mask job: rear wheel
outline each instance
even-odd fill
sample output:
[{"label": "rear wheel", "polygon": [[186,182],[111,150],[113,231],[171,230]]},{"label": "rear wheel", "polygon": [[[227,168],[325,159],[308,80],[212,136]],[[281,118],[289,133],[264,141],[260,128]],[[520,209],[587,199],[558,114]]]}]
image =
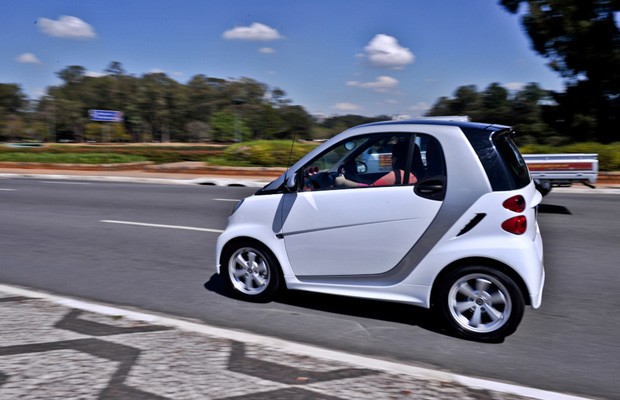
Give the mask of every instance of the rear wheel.
[{"label": "rear wheel", "polygon": [[524,310],[524,300],[517,284],[507,275],[493,268],[485,266],[469,266],[455,270],[448,274],[441,284],[435,300],[440,313],[447,324],[454,332],[465,338],[481,341],[498,341],[513,333],[521,321]]},{"label": "rear wheel", "polygon": [[279,287],[281,276],[279,266],[273,254],[264,246],[256,242],[248,241],[244,241],[233,244],[227,247],[222,256],[222,274],[235,297],[246,300],[262,302],[271,300],[273,296]]}]

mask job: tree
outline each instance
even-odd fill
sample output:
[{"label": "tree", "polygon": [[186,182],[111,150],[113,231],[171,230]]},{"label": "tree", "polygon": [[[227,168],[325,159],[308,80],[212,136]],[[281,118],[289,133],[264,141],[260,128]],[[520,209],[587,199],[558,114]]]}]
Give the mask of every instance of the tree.
[{"label": "tree", "polygon": [[[232,110],[222,110],[213,114],[210,120],[209,124],[212,128],[213,141],[222,142],[230,142],[241,139],[242,141],[249,133],[247,127],[237,116]],[[240,135],[242,138],[235,137],[235,135]]]},{"label": "tree", "polygon": [[275,88],[271,91],[271,95],[272,101],[276,107],[287,105],[291,103],[290,99],[286,98],[286,92],[283,90],[279,88]]},{"label": "tree", "polygon": [[511,110],[508,90],[497,83],[491,83],[482,94],[482,106],[485,112],[491,113],[495,116],[497,123],[500,123],[508,125],[512,124],[511,115]]},{"label": "tree", "polygon": [[199,142],[208,141],[209,130],[209,126],[205,122],[199,121],[194,121],[187,123],[185,128],[188,141]]},{"label": "tree", "polygon": [[74,140],[79,142],[83,142],[83,137],[84,127],[87,121],[86,112],[82,102],[63,98],[57,98],[55,102],[55,118],[56,130],[60,139]]},{"label": "tree", "polygon": [[543,111],[546,104],[550,104],[549,92],[542,89],[535,83],[530,83],[520,91],[515,93],[509,105],[511,109],[511,116],[505,123],[514,127],[522,138],[522,142],[531,141],[535,138],[541,142],[547,141],[547,138],[556,134],[545,122],[543,118]]},{"label": "tree", "polygon": [[278,110],[267,104],[251,107],[246,107],[246,111],[244,113],[244,120],[246,120],[252,135],[252,139],[256,140],[267,139],[272,139],[281,137],[286,130],[286,125],[279,113]]},{"label": "tree", "polygon": [[80,82],[84,77],[86,71],[84,67],[80,66],[69,66],[62,70],[57,73],[57,76],[67,84],[76,83]]},{"label": "tree", "polygon": [[522,142],[530,142],[535,141],[546,142],[549,137],[557,136],[557,132],[546,121],[544,117],[553,115],[547,111],[554,103],[551,93],[542,89],[535,83],[528,84],[521,91],[511,92],[496,83],[491,83],[483,92],[479,92],[475,86],[469,85],[457,88],[454,98],[441,97],[426,115],[431,116],[461,115],[469,117],[472,121],[495,123],[512,126],[516,129]]},{"label": "tree", "polygon": [[313,122],[311,116],[300,106],[282,106],[279,110],[282,119],[286,125],[286,131],[282,138],[304,138],[311,130]]},{"label": "tree", "polygon": [[118,76],[120,76],[125,75],[125,71],[120,62],[116,61],[112,61],[109,65],[105,70],[105,72],[111,75]]},{"label": "tree", "polygon": [[620,112],[620,31],[613,16],[620,11],[620,1],[613,0],[500,0],[500,4],[508,11],[514,14],[518,12],[521,5],[527,6],[527,10],[522,14],[521,21],[535,51],[549,60],[548,65],[565,79],[567,91],[565,96],[558,97],[559,106],[567,112],[562,118],[564,127],[571,136],[584,137],[582,129],[586,129],[586,137],[607,142],[617,140],[617,125]]},{"label": "tree", "polygon": [[180,88],[180,84],[173,80],[163,73],[150,73],[144,75],[141,80],[140,89],[136,95],[140,108],[141,119],[148,124],[152,135],[154,139],[162,141],[168,141],[174,136],[174,132],[178,132],[184,129],[184,125],[183,116],[185,108],[184,94]]},{"label": "tree", "polygon": [[7,117],[2,119],[0,126],[0,140],[5,141],[11,141],[18,140],[22,139],[22,133],[24,125],[23,119],[17,114],[12,114]]},{"label": "tree", "polygon": [[193,77],[190,80],[186,85],[186,90],[188,101],[187,115],[190,120],[207,122],[215,107],[214,98],[217,94],[216,91],[211,84],[207,76],[201,74]]},{"label": "tree", "polygon": [[15,113],[21,110],[26,107],[27,102],[26,97],[22,91],[21,87],[16,84],[0,84],[0,115],[4,112]]},{"label": "tree", "polygon": [[445,97],[439,99],[427,114],[428,116],[455,115],[468,116],[473,120],[480,121],[484,120],[485,113],[483,105],[483,97],[478,91],[477,87],[474,85],[466,85],[458,88],[455,92],[455,96],[452,100]]}]

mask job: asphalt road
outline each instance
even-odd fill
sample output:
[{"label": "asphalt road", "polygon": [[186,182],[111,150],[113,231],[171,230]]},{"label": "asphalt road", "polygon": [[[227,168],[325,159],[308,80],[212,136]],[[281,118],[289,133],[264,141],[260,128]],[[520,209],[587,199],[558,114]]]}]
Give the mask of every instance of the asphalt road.
[{"label": "asphalt road", "polygon": [[538,310],[527,309],[518,331],[501,344],[475,343],[448,336],[435,325],[432,316],[424,310],[404,305],[290,292],[278,301],[267,304],[252,304],[231,299],[221,292],[221,283],[214,274],[214,243],[235,200],[252,193],[256,189],[221,187],[63,181],[28,179],[0,179],[0,282],[33,288],[59,294],[169,314],[213,324],[331,348],[450,371],[470,376],[495,379],[541,389],[598,398],[620,399],[620,382],[616,379],[620,368],[620,304],[618,271],[620,231],[615,220],[620,213],[619,195],[590,193],[584,194],[553,192],[545,198],[539,215],[545,248],[547,280],[542,307]]}]

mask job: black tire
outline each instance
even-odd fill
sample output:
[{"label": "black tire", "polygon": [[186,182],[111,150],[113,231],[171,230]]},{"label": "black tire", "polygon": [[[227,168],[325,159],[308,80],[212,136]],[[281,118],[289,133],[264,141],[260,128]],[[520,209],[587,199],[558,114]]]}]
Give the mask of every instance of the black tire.
[{"label": "black tire", "polygon": [[491,342],[499,342],[514,332],[521,321],[525,307],[522,293],[516,283],[507,275],[496,269],[482,266],[468,266],[456,269],[448,274],[440,283],[434,301],[437,311],[450,330],[462,337],[476,341]]},{"label": "black tire", "polygon": [[273,299],[280,286],[281,276],[279,265],[274,255],[263,245],[257,242],[247,240],[237,242],[226,247],[222,255],[222,276],[234,297],[247,301],[260,302],[267,302]]}]

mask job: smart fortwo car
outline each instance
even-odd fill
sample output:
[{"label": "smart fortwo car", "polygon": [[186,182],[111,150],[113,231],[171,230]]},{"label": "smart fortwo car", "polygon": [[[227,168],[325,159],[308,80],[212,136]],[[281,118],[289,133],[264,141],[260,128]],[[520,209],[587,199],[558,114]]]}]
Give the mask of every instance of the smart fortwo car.
[{"label": "smart fortwo car", "polygon": [[513,333],[520,322],[526,305],[540,307],[544,283],[543,246],[537,222],[536,207],[542,198],[531,179],[527,166],[512,139],[514,131],[508,126],[457,121],[422,120],[395,121],[367,124],[349,129],[323,143],[297,162],[281,176],[235,206],[225,230],[218,238],[216,252],[217,271],[238,298],[263,302],[271,299],[278,289],[284,288],[404,303],[433,309],[446,327],[464,338],[481,341],[497,341]]}]

